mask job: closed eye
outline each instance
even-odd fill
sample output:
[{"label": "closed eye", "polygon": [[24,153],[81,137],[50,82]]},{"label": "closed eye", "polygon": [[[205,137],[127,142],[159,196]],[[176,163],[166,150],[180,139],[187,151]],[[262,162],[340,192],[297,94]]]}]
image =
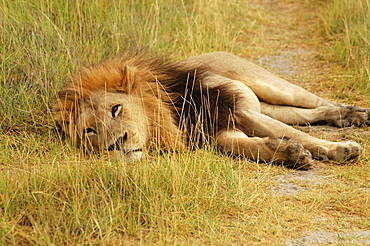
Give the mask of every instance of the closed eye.
[{"label": "closed eye", "polygon": [[118,105],[114,105],[111,110],[112,117],[115,118],[120,114],[122,107],[122,105],[120,104],[116,104]]}]

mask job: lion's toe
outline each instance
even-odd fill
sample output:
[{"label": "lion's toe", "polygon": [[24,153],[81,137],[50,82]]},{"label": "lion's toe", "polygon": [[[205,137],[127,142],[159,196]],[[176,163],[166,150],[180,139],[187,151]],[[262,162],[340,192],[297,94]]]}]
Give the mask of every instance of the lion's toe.
[{"label": "lion's toe", "polygon": [[275,152],[274,161],[276,163],[281,164],[289,168],[300,169],[306,170],[311,168],[312,160],[312,156],[310,152],[306,149],[299,143],[289,139],[289,138],[284,137],[282,138],[269,138],[269,147]]},{"label": "lion's toe", "polygon": [[303,170],[307,170],[312,168],[312,156],[310,152],[306,149],[302,148],[304,149],[300,149],[296,154],[291,156],[291,160],[285,163],[285,166],[291,168]]},{"label": "lion's toe", "polygon": [[370,125],[370,109],[367,108],[366,111],[367,115],[367,119],[366,124],[369,125]]},{"label": "lion's toe", "polygon": [[340,117],[336,120],[334,122],[335,125],[339,127],[343,127],[354,126],[358,127],[369,123],[370,110],[355,106],[344,106],[340,108]]}]

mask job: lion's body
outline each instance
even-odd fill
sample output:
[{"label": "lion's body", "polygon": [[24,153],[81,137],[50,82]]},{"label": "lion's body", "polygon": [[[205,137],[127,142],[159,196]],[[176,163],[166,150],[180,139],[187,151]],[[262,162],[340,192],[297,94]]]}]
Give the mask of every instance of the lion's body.
[{"label": "lion's body", "polygon": [[254,160],[274,161],[298,168],[306,168],[311,162],[311,157],[337,160],[357,157],[363,149],[354,141],[340,142],[331,142],[315,138],[285,124],[305,124],[323,121],[341,126],[368,124],[369,110],[357,107],[346,106],[325,100],[307,91],[280,78],[244,59],[225,52],[217,52],[194,57],[175,63],[167,63],[160,59],[147,59],[142,56],[124,56],[104,61],[98,65],[86,68],[59,92],[59,100],[54,109],[57,121],[68,135],[85,146],[91,146],[96,149],[119,150],[126,152],[129,157],[139,157],[143,149],[154,147],[173,149],[182,148],[186,143],[201,144],[205,141],[213,140],[222,151],[236,155],[241,155]]}]

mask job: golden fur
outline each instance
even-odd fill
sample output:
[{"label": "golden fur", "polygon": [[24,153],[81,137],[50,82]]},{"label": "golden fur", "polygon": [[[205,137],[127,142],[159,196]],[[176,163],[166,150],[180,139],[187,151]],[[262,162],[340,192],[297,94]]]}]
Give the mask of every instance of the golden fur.
[{"label": "golden fur", "polygon": [[312,162],[311,158],[339,160],[358,157],[362,151],[362,147],[353,141],[339,142],[332,142],[316,138],[290,127],[285,124],[308,124],[322,121],[342,127],[352,125],[359,126],[369,123],[369,109],[343,105],[320,98],[307,91],[280,78],[244,59],[225,52],[217,52],[189,58],[183,61],[172,63],[160,58],[147,58],[142,55],[124,55],[103,61],[96,65],[83,68],[81,72],[64,85],[58,94],[58,101],[53,107],[56,120],[66,134],[78,143],[86,147],[103,150],[120,150],[130,159],[139,159],[143,149],[154,147],[173,149],[183,148],[186,140],[191,142],[196,134],[212,139],[221,151],[235,155],[241,155],[250,159],[276,162],[297,168],[307,168]]},{"label": "golden fur", "polygon": [[[172,79],[166,72],[168,66],[163,59],[148,59],[142,55],[131,56],[127,54],[112,59],[108,59],[96,65],[88,67],[82,68],[80,73],[71,79],[58,94],[58,101],[54,106],[55,117],[64,132],[72,138],[80,142],[81,133],[76,132],[76,116],[81,113],[81,103],[98,91],[100,91],[130,95],[139,98],[145,110],[146,116],[150,122],[150,134],[156,138],[148,141],[151,144],[157,144],[161,147],[171,149],[175,149],[182,146],[182,134],[179,129],[174,120],[173,113],[168,107],[176,96],[166,92],[162,89],[157,81],[167,81]],[[87,126],[93,123],[88,121]]]}]

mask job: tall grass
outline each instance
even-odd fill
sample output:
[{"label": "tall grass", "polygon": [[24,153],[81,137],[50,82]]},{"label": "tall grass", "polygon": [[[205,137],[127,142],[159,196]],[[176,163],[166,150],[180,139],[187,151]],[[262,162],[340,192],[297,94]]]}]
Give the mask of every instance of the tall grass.
[{"label": "tall grass", "polygon": [[[119,0],[67,1],[48,0],[38,1],[2,1],[0,6],[1,16],[1,40],[0,51],[2,64],[1,69],[0,114],[2,131],[17,128],[27,127],[31,125],[40,127],[50,123],[50,115],[44,111],[50,104],[56,90],[81,63],[96,62],[105,57],[116,55],[126,49],[145,49],[154,54],[169,54],[174,53],[174,59],[214,50],[227,50],[232,51],[241,28],[248,25],[248,21],[240,21],[232,25],[224,24],[238,20],[241,14],[242,4],[237,1],[197,1],[193,3],[188,3],[181,1],[123,1]],[[28,119],[27,126],[21,123]]]},{"label": "tall grass", "polygon": [[370,88],[370,7],[370,0],[364,0],[352,1],[350,0],[334,0],[327,4],[322,17],[324,21],[327,35],[331,41],[330,43],[329,56],[333,61],[337,61],[348,68],[353,76],[352,85],[357,88],[361,88],[365,91],[368,92]]},{"label": "tall grass", "polygon": [[0,244],[62,245],[71,244],[113,244],[144,239],[150,242],[174,242],[194,235],[194,240],[215,240],[219,238],[225,242],[228,235],[218,236],[225,215],[251,206],[248,202],[256,199],[246,192],[259,183],[253,184],[241,193],[238,176],[231,166],[231,162],[216,158],[209,152],[172,156],[156,156],[131,167],[119,162],[110,162],[95,156],[85,156],[53,132],[55,127],[50,106],[53,102],[58,89],[81,64],[98,61],[106,57],[116,55],[127,49],[144,49],[154,55],[168,55],[175,59],[217,50],[233,51],[242,28],[248,28],[254,13],[244,11],[248,4],[237,1],[225,1],[205,0],[191,2],[185,1],[123,1],[119,0],[65,1],[53,0],[7,1],[0,2],[0,54],[1,60],[0,75]]},{"label": "tall grass", "polygon": [[239,188],[236,173],[229,167],[230,163],[214,160],[210,163],[205,159],[195,162],[188,155],[188,162],[177,156],[174,161],[162,157],[155,161],[143,161],[139,167],[125,166],[119,163],[106,163],[102,161],[86,162],[71,159],[67,161],[53,163],[51,167],[39,166],[29,170],[8,169],[7,179],[1,179],[2,194],[1,205],[3,209],[0,224],[0,240],[1,244],[20,243],[43,245],[52,244],[64,245],[71,244],[101,244],[110,240],[115,245],[129,236],[149,237],[156,241],[172,241],[171,234],[175,233],[185,236],[191,234],[213,233],[223,215],[247,208],[256,199],[245,194],[245,204],[241,207],[234,198]]}]

